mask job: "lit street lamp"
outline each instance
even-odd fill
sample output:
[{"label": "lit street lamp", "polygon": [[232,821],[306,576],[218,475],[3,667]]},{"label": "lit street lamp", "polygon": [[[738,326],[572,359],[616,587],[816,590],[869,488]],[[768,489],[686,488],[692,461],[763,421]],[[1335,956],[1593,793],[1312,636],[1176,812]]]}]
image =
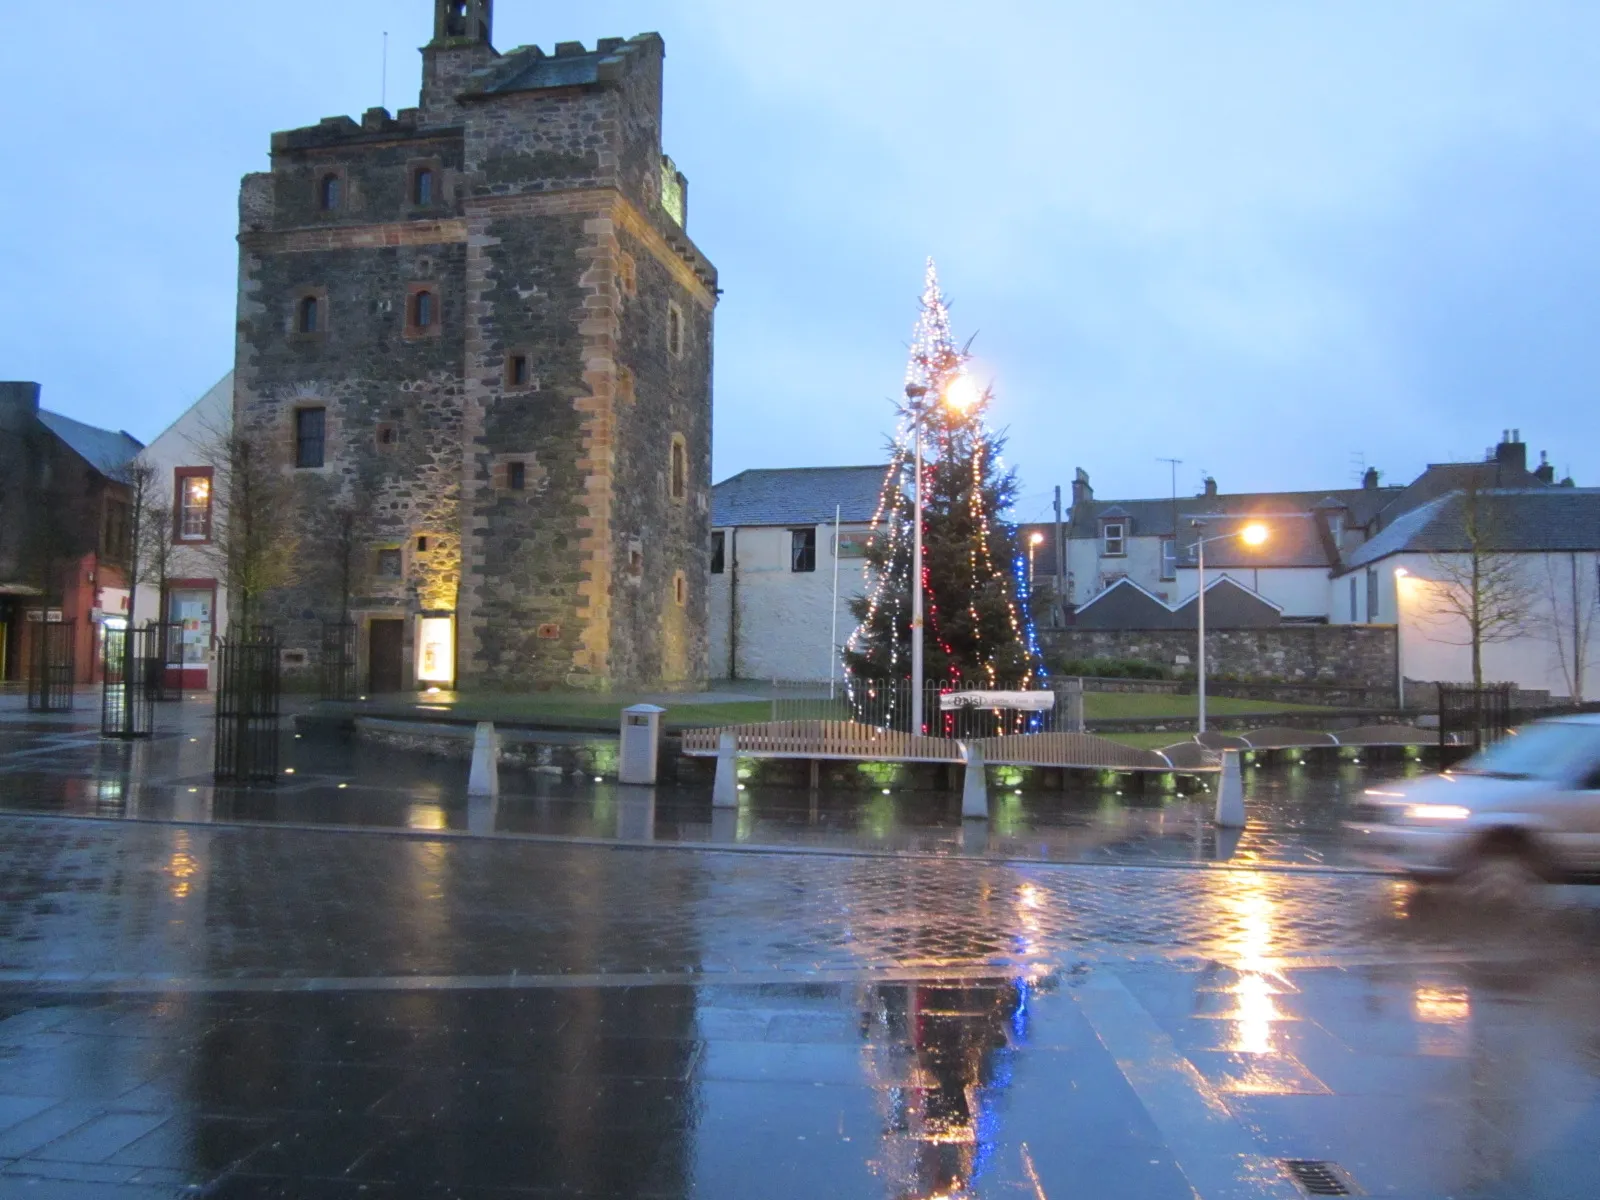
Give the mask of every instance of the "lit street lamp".
[{"label": "lit street lamp", "polygon": [[1033,590],[1034,580],[1034,561],[1036,548],[1044,541],[1043,533],[1037,532],[1032,533],[1029,539],[1028,564],[1028,583],[1030,598]]},{"label": "lit street lamp", "polygon": [[[909,383],[904,389],[911,409],[915,452],[916,499],[914,525],[912,599],[912,732],[920,735],[923,731],[924,702],[923,605],[923,545],[924,493],[922,439],[922,427],[926,412],[927,387]],[[960,370],[944,382],[940,398],[953,409],[963,413],[981,398],[981,393],[969,375]]]},{"label": "lit street lamp", "polygon": [[[1268,527],[1257,522],[1253,522],[1236,531],[1209,537],[1197,536],[1196,541],[1198,587],[1197,598],[1198,648],[1197,661],[1198,734],[1206,732],[1205,575],[1204,548],[1207,543],[1238,538],[1248,546],[1257,547],[1265,543],[1268,537]],[[1190,523],[1198,531],[1204,531],[1206,519],[1195,518]]]}]

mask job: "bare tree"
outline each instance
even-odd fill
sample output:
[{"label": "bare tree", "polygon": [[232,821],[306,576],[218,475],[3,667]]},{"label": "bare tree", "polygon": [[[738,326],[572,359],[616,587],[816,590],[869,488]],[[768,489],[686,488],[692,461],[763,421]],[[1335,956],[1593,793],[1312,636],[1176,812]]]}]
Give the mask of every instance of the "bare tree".
[{"label": "bare tree", "polygon": [[128,520],[124,546],[119,548],[124,556],[121,564],[125,569],[129,591],[127,618],[129,631],[134,628],[137,616],[137,589],[140,582],[147,582],[147,556],[151,541],[166,531],[164,525],[151,532],[152,510],[161,507],[156,488],[157,473],[154,467],[140,459],[133,459],[123,466],[113,478],[125,487],[127,492]]},{"label": "bare tree", "polygon": [[1584,700],[1585,670],[1597,620],[1600,616],[1600,578],[1592,562],[1581,563],[1578,552],[1544,555],[1545,576],[1544,589],[1546,631],[1556,653],[1572,702],[1581,704]]},{"label": "bare tree", "polygon": [[1528,577],[1523,555],[1508,552],[1506,514],[1494,495],[1472,483],[1461,494],[1464,549],[1429,554],[1429,573],[1435,584],[1430,588],[1423,617],[1440,631],[1430,639],[1446,644],[1470,646],[1473,686],[1483,686],[1482,651],[1485,645],[1510,641],[1526,634],[1537,622],[1538,590]]},{"label": "bare tree", "polygon": [[196,448],[213,470],[212,537],[207,549],[226,587],[230,606],[230,622],[247,631],[258,615],[262,598],[270,591],[295,582],[300,572],[294,498],[283,468],[260,438],[229,428],[206,427],[197,439]]}]

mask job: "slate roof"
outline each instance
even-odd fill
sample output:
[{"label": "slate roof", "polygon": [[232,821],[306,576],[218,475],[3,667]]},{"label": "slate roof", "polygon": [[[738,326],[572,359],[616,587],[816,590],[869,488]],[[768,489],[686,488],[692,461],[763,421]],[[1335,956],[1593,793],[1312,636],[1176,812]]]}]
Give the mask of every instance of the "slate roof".
[{"label": "slate roof", "polygon": [[1402,513],[1408,512],[1429,501],[1449,493],[1469,488],[1535,490],[1552,487],[1524,467],[1490,460],[1481,462],[1429,464],[1421,475],[1403,489],[1380,513],[1379,528],[1388,525]]},{"label": "slate roof", "polygon": [[[1493,549],[1527,553],[1600,550],[1600,489],[1542,486],[1529,489],[1487,489],[1478,493],[1481,516],[1491,526]],[[1453,491],[1396,517],[1386,528],[1348,555],[1348,569],[1357,569],[1397,553],[1436,553],[1465,552],[1471,547],[1466,533],[1470,502],[1466,491]]]},{"label": "slate roof", "polygon": [[102,474],[109,476],[115,475],[145,447],[125,431],[116,432],[88,425],[57,413],[40,410],[37,415],[41,423]]},{"label": "slate roof", "polygon": [[[1160,629],[1197,627],[1197,599],[1192,594],[1173,606],[1167,604],[1130,579],[1122,577],[1075,610],[1069,619],[1072,627],[1088,629]],[[1281,623],[1282,608],[1237,580],[1227,576],[1219,576],[1209,580],[1206,588],[1208,627],[1214,629],[1252,628]]]},{"label": "slate roof", "polygon": [[[1172,498],[1094,501],[1073,507],[1069,523],[1068,538],[1099,538],[1099,518],[1117,509],[1132,522],[1132,536],[1170,536],[1174,533],[1173,516],[1175,506],[1180,530],[1186,532],[1191,517],[1210,514],[1253,516],[1290,512],[1305,513],[1317,507],[1342,507],[1349,511],[1349,525],[1364,526],[1406,490],[1398,487],[1381,487],[1306,491],[1179,496],[1175,505]],[[1331,499],[1333,506],[1322,503]]]},{"label": "slate roof", "polygon": [[[1322,517],[1313,511],[1258,511],[1249,515],[1227,516],[1208,521],[1204,531],[1206,538],[1241,531],[1245,525],[1258,520],[1269,528],[1268,540],[1259,547],[1247,545],[1239,537],[1210,542],[1205,551],[1208,574],[1213,568],[1261,568],[1310,567],[1327,569],[1337,563],[1333,545]],[[1186,529],[1180,539],[1179,567],[1192,567],[1196,564],[1191,531]]]},{"label": "slate roof", "polygon": [[883,464],[867,466],[746,470],[712,487],[712,523],[714,528],[821,524],[834,522],[836,504],[842,521],[854,524],[870,523],[877,510],[878,500],[889,466]]}]

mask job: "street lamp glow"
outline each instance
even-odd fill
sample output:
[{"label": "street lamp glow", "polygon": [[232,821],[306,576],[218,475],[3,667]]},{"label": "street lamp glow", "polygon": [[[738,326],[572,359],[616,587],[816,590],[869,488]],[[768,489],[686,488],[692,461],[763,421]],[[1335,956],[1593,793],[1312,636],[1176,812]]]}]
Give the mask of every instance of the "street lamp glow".
[{"label": "street lamp glow", "polygon": [[1240,532],[1239,536],[1244,543],[1251,546],[1260,546],[1266,542],[1269,532],[1267,527],[1260,523],[1253,523],[1244,527]]},{"label": "street lamp glow", "polygon": [[943,397],[946,404],[958,412],[966,412],[982,399],[982,393],[974,379],[964,371],[955,375],[946,386]]},{"label": "street lamp glow", "polygon": [[1402,566],[1394,568],[1394,574],[1397,579],[1406,577],[1410,574],[1407,568]]},{"label": "street lamp glow", "polygon": [[1036,546],[1040,545],[1044,540],[1044,535],[1039,532],[1033,532],[1030,537],[1030,544]]}]

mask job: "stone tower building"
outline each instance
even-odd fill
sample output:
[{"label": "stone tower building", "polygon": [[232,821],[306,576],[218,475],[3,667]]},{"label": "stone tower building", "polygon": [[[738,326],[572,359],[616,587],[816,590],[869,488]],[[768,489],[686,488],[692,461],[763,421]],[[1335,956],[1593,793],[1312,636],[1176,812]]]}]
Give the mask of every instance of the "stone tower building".
[{"label": "stone tower building", "polygon": [[686,235],[686,182],[661,149],[663,40],[652,34],[497,53],[492,44],[491,0],[435,0],[435,38],[423,50],[421,105],[391,115],[382,108],[272,135],[270,170],[242,181],[235,434],[272,465],[297,542],[292,574],[277,581],[258,613],[284,639],[287,663],[315,664],[325,624],[348,612],[357,627],[363,687],[395,691],[432,683],[495,687],[667,684],[705,677],[713,318],[717,273]]}]

